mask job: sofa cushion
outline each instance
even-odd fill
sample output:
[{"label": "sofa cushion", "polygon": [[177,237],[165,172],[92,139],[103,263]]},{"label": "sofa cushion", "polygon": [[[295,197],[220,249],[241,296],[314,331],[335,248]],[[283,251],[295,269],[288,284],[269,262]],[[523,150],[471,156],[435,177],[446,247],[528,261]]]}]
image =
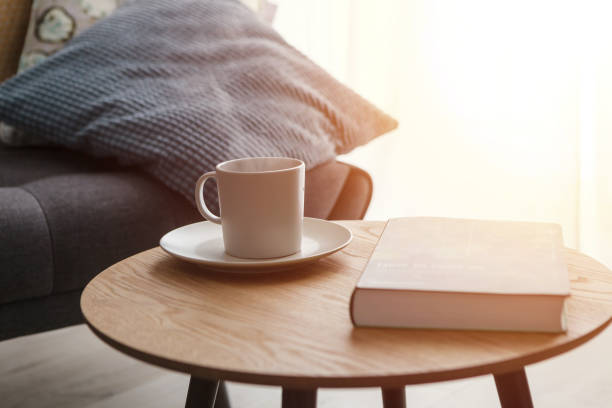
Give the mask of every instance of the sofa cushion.
[{"label": "sofa cushion", "polygon": [[185,200],[149,177],[139,172],[117,166],[113,161],[97,160],[78,153],[56,148],[0,148],[0,303],[35,297],[82,288],[87,281],[100,271],[123,258],[157,245],[161,235],[178,226],[198,220],[197,211]]},{"label": "sofa cushion", "polygon": [[[81,289],[93,276],[112,264],[137,252],[157,246],[162,235],[176,227],[201,220],[200,216],[190,203],[142,172],[117,166],[114,162],[97,160],[78,153],[55,148],[51,149],[33,148],[22,149],[0,148],[0,303],[4,303]],[[320,218],[327,218],[333,211],[339,196],[345,187],[350,170],[348,165],[332,161],[306,171],[305,215]],[[359,204],[359,212],[343,213],[346,217],[359,217],[369,200],[368,192],[351,196],[351,201]]]},{"label": "sofa cushion", "polygon": [[179,225],[195,221],[195,212],[186,202],[147,176],[131,172],[101,172],[97,173],[67,174],[54,176],[24,184],[22,188],[36,198],[46,216],[46,221],[52,242],[54,261],[53,291],[58,292],[81,288],[99,272],[110,265],[138,252],[157,246],[162,235]]},{"label": "sofa cushion", "polygon": [[43,296],[51,293],[53,286],[53,257],[51,241],[45,215],[36,198],[24,189],[17,187],[0,188],[0,303],[6,303],[20,299]]}]

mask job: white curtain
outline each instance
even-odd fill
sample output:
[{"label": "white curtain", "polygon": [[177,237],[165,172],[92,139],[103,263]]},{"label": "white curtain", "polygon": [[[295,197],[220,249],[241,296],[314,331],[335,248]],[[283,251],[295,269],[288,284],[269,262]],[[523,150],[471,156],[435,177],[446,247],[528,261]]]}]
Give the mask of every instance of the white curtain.
[{"label": "white curtain", "polygon": [[607,1],[443,0],[308,0],[278,0],[275,28],[292,44],[335,76],[399,120],[400,128],[341,158],[367,169],[374,178],[375,194],[366,219],[421,215],[558,222],[563,226],[566,245],[578,249],[612,266],[612,93],[612,7]]}]

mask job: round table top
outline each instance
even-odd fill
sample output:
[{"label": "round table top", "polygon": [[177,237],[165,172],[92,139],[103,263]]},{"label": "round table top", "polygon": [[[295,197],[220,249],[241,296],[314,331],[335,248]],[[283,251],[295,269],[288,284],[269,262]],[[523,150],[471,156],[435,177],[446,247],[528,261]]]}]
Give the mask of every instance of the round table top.
[{"label": "round table top", "polygon": [[291,387],[338,387],[397,386],[516,371],[526,365],[554,356],[580,345],[600,332],[610,323],[612,311],[612,273],[603,265],[583,254],[567,249],[566,254],[571,284],[571,296],[566,300],[567,333],[559,334],[434,330],[354,328],[349,317],[349,302],[352,291],[384,227],[384,222],[360,221],[339,222],[352,230],[355,238],[347,248],[315,263],[291,270],[269,274],[241,275],[210,272],[196,265],[176,259],[156,247],[121,261],[102,272],[87,285],[81,297],[81,308],[88,324],[99,337],[117,349],[139,359],[156,365],[206,378]]}]

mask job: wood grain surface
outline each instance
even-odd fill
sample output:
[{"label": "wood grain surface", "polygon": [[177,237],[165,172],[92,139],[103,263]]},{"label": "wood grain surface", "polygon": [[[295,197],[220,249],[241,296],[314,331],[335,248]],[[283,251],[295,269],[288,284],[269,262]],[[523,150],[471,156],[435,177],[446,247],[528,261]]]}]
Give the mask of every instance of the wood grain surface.
[{"label": "wood grain surface", "polygon": [[603,265],[583,254],[568,249],[566,253],[571,283],[571,296],[567,302],[568,332],[562,334],[354,328],[351,323],[348,309],[351,292],[384,226],[384,222],[366,221],[342,221],[354,233],[354,240],[346,249],[312,264],[289,271],[253,276],[226,275],[175,259],[158,248],[145,251],[116,264],[101,273],[88,284],[81,297],[81,308],[90,327],[98,336],[116,349],[146,362],[199,376],[242,382],[287,386],[291,388],[393,386],[440,381],[492,373],[497,374],[519,370],[525,365],[551,357],[580,345],[600,332],[610,323],[612,312],[612,273]]}]

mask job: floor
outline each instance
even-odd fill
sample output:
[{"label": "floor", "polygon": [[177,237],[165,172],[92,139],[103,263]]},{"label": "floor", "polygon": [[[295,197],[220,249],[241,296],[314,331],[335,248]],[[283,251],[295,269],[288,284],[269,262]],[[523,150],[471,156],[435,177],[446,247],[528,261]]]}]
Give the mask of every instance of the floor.
[{"label": "floor", "polygon": [[[5,408],[20,407],[69,407],[91,408],[124,407],[179,407],[184,405],[188,382],[188,376],[150,366],[123,355],[102,343],[82,325],[0,342],[0,406]],[[608,329],[598,337],[579,348],[556,358],[528,367],[527,373],[536,407],[612,407],[612,329]],[[499,407],[492,376],[486,376],[457,381],[406,387],[408,407]],[[378,389],[322,389],[318,395],[318,406],[322,408],[341,407],[382,407]],[[230,383],[228,387],[232,407],[257,408],[280,406],[280,390],[276,388]]]}]

